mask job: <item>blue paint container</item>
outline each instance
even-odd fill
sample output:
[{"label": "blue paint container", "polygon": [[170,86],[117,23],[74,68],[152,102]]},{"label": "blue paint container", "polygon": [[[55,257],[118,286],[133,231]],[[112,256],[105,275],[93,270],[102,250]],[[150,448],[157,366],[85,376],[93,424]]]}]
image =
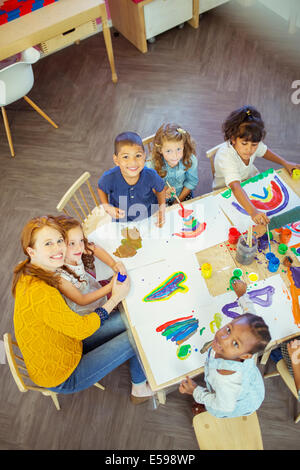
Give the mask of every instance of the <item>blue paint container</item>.
[{"label": "blue paint container", "polygon": [[268,268],[270,272],[276,272],[278,270],[280,263],[279,259],[275,256],[273,256],[269,261]]}]

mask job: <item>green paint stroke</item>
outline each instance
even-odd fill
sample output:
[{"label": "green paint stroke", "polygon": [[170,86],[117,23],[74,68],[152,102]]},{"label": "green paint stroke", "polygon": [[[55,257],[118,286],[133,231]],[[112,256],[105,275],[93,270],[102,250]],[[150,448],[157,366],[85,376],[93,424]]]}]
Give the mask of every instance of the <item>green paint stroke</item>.
[{"label": "green paint stroke", "polygon": [[200,329],[200,337],[205,329],[205,327],[204,327]]},{"label": "green paint stroke", "polygon": [[181,345],[177,350],[177,355],[178,359],[183,360],[187,359],[191,354],[191,345],[189,344],[184,344],[186,345]]}]

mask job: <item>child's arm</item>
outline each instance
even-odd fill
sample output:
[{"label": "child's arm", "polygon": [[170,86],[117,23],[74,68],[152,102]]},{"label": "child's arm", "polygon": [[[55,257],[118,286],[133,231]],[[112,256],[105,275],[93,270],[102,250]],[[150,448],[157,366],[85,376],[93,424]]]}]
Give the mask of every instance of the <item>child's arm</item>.
[{"label": "child's arm", "polygon": [[263,224],[265,225],[269,223],[269,219],[264,212],[258,211],[254,206],[244,190],[243,189],[239,181],[234,181],[229,184],[229,186],[232,190],[234,195],[237,200],[247,212],[251,217],[253,221],[257,224]]},{"label": "child's arm", "polygon": [[106,212],[112,217],[116,219],[123,218],[125,215],[125,211],[111,205],[108,201],[108,195],[103,191],[99,188],[97,188],[98,194],[101,202],[105,211]]},{"label": "child's arm", "polygon": [[82,294],[78,288],[73,285],[70,281],[68,281],[62,277],[60,277],[59,289],[62,294],[66,297],[80,306],[84,306],[96,301],[110,293],[112,291],[114,278],[106,285],[94,291],[90,292],[86,294]]},{"label": "child's arm", "polygon": [[[300,206],[298,206],[282,214],[277,215],[270,218],[269,226],[269,230],[278,229],[284,226],[284,225],[291,224],[300,220]],[[259,238],[260,237],[263,236],[266,231],[266,226],[264,225],[259,225],[261,224],[254,226],[254,230],[257,234]]]},{"label": "child's arm", "polygon": [[185,171],[185,176],[182,190],[179,196],[178,196],[180,201],[184,201],[187,196],[197,187],[199,179],[198,176],[198,162],[197,158],[193,155],[191,157],[192,166]]},{"label": "child's arm", "polygon": [[185,200],[187,196],[191,193],[191,189],[189,189],[185,187],[184,186],[181,192],[178,197],[178,198],[181,202]]},{"label": "child's arm", "polygon": [[99,246],[94,244],[90,244],[90,248],[93,250],[93,254],[100,260],[108,266],[116,273],[120,272],[123,276],[127,274],[126,269],[123,263],[121,262],[116,262],[112,257],[106,250]]},{"label": "child's arm", "polygon": [[269,161],[271,161],[278,164],[283,166],[288,171],[291,176],[292,174],[293,169],[300,169],[300,164],[295,163],[287,161],[283,158],[268,149],[264,155],[263,158]]},{"label": "child's arm", "polygon": [[232,286],[238,298],[238,302],[243,311],[243,313],[251,313],[256,314],[255,308],[254,305],[246,291],[247,289],[247,285],[244,281],[238,280],[237,280],[232,283]]},{"label": "child's arm", "polygon": [[158,202],[159,207],[158,212],[156,225],[160,228],[164,225],[165,221],[165,206],[166,208],[165,200],[166,196],[165,195],[165,189],[164,187],[162,191],[159,191],[161,192],[156,191],[156,194]]},{"label": "child's arm", "polygon": [[297,391],[299,392],[300,390],[300,340],[296,339],[288,343],[288,352],[291,359],[294,378],[295,383]]}]

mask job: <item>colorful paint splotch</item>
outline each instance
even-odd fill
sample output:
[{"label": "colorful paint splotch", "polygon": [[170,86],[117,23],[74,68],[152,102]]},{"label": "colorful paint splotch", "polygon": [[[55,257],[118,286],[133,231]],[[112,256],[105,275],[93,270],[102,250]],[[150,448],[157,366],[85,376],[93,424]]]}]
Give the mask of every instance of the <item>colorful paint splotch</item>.
[{"label": "colorful paint splotch", "polygon": [[[255,303],[263,307],[269,307],[272,303],[272,299],[275,289],[273,286],[266,286],[266,287],[248,292],[249,297],[253,303]],[[231,318],[236,318],[241,315],[236,312],[232,310],[238,306],[238,301],[230,303],[226,304],[222,309],[222,313],[227,316]],[[262,298],[262,296],[266,296],[266,299]]]},{"label": "colorful paint splotch", "polygon": [[176,354],[178,359],[181,360],[185,360],[191,355],[192,349],[190,344],[185,344],[187,345],[182,345],[178,347]]},{"label": "colorful paint splotch", "polygon": [[300,237],[300,221],[289,224],[284,227],[287,228],[291,230],[293,235],[297,237]]},{"label": "colorful paint splotch", "polygon": [[[279,179],[277,175],[274,175],[274,178],[267,187],[263,187],[263,195],[254,194],[254,193],[249,196],[253,205],[260,210],[266,211],[267,216],[272,216],[282,211],[288,205],[289,201],[289,193],[286,187],[283,182]],[[248,216],[248,213],[237,203],[232,201],[232,205],[240,212]]]},{"label": "colorful paint splotch", "polygon": [[166,300],[170,298],[178,292],[185,293],[188,291],[188,287],[182,283],[186,281],[187,277],[185,273],[180,271],[175,273],[170,276],[161,284],[144,297],[143,300],[145,302],[162,301]]},{"label": "colorful paint splotch", "polygon": [[192,215],[193,211],[193,210],[184,209],[180,209],[178,212],[179,216],[183,218],[183,227],[181,232],[172,234],[175,236],[183,238],[195,238],[199,236],[206,228],[206,224],[205,222],[201,223]]},{"label": "colorful paint splotch", "polygon": [[220,313],[215,313],[213,319],[209,324],[211,332],[214,334],[215,332],[214,326],[215,327],[218,329],[221,327],[222,321],[222,317]]},{"label": "colorful paint splotch", "polygon": [[175,342],[178,347],[180,345],[196,333],[199,325],[199,320],[191,315],[190,316],[178,318],[165,323],[156,328],[156,332],[161,333],[167,340],[171,340],[171,342]]}]

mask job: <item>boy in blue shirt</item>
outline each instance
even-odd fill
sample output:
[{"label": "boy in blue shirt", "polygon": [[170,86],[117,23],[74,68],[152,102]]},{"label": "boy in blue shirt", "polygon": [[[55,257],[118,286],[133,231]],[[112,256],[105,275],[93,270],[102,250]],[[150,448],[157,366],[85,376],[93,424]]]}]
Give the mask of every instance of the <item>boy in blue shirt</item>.
[{"label": "boy in blue shirt", "polygon": [[115,140],[113,161],[117,166],[103,173],[98,182],[98,193],[102,204],[106,212],[111,215],[114,220],[124,222],[143,219],[150,216],[158,210],[157,226],[161,228],[165,220],[165,192],[163,179],[157,174],[155,170],[145,167],[146,156],[142,140],[139,135],[133,132],[125,132],[118,135]]}]

